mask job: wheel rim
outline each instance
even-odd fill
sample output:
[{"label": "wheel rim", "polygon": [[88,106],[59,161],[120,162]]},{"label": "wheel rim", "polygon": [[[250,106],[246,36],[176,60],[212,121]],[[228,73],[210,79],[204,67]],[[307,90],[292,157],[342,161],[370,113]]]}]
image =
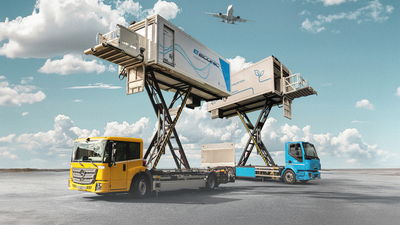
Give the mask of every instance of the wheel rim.
[{"label": "wheel rim", "polygon": [[142,196],[146,194],[146,190],[147,188],[146,183],[144,179],[141,179],[138,186],[139,192],[141,196],[142,194]]},{"label": "wheel rim", "polygon": [[286,173],[285,179],[286,177],[287,182],[291,182],[289,183],[293,182],[294,178],[293,174],[291,172],[287,172],[289,173]]}]

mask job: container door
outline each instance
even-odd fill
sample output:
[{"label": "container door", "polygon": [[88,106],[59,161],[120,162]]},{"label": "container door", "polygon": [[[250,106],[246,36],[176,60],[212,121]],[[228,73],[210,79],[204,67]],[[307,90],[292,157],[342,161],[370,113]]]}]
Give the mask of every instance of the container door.
[{"label": "container door", "polygon": [[174,31],[171,29],[165,26],[164,25],[163,38],[163,62],[168,64],[172,66],[174,66]]},{"label": "container door", "polygon": [[283,107],[284,117],[289,118],[287,119],[291,119],[292,118],[292,114],[291,105],[292,101],[289,99],[285,97],[283,99]]}]

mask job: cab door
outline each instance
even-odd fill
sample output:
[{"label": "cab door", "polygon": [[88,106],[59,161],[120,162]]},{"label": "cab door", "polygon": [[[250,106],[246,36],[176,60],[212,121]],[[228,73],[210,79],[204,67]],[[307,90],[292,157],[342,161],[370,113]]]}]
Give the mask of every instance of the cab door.
[{"label": "cab door", "polygon": [[299,168],[304,167],[303,156],[302,149],[300,143],[293,143],[289,145],[289,149],[286,160],[287,165],[291,165],[295,168]]},{"label": "cab door", "polygon": [[128,144],[127,142],[123,142],[115,141],[116,144],[115,163],[116,164],[111,167],[110,176],[110,181],[111,187],[109,187],[113,190],[125,190],[127,187],[127,154]]}]

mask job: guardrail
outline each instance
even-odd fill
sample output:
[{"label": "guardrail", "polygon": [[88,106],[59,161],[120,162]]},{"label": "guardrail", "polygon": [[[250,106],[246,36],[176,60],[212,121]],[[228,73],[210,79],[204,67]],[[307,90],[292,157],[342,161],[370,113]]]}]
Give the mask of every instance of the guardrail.
[{"label": "guardrail", "polygon": [[285,78],[285,82],[284,87],[285,92],[287,93],[301,89],[309,86],[308,82],[299,74],[301,73],[295,73],[297,74],[293,74]]}]

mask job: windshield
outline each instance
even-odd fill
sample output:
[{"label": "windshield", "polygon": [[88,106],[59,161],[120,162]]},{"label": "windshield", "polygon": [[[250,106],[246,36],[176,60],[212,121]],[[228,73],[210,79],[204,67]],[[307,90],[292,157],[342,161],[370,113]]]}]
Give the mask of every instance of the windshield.
[{"label": "windshield", "polygon": [[73,150],[72,161],[84,161],[99,162],[103,162],[104,151],[106,144],[106,140],[89,140],[91,141],[87,141],[75,142],[74,145]]},{"label": "windshield", "polygon": [[318,160],[318,156],[317,153],[313,144],[308,143],[304,143],[304,144],[303,148],[304,146],[305,154],[306,158],[317,158]]}]

